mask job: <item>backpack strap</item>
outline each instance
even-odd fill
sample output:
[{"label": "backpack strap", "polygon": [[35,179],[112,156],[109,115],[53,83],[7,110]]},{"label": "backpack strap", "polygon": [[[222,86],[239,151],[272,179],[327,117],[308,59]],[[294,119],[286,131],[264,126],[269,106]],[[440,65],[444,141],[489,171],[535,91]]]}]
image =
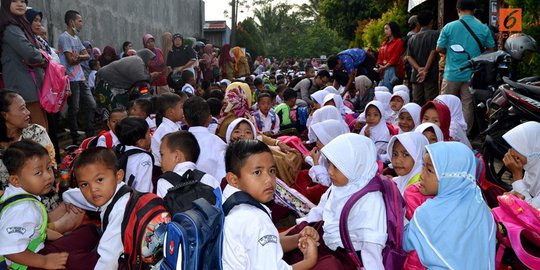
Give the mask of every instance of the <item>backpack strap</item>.
[{"label": "backpack strap", "polygon": [[108,132],[104,132],[103,135],[105,139],[106,145],[107,148],[110,149],[113,147],[113,140],[112,135],[110,131],[106,131]]},{"label": "backpack strap", "polygon": [[[107,207],[104,214],[102,226],[104,232],[108,226],[110,211],[111,213],[112,209],[116,203],[120,198],[126,194],[134,191],[130,186],[124,185],[117,191],[111,202]],[[125,214],[128,214],[127,210]]]},{"label": "backpack strap", "polygon": [[[152,163],[153,165],[154,163],[154,158],[152,154],[151,154],[147,151],[140,149],[134,148],[136,149],[131,149],[123,152],[120,157],[118,161],[118,168],[123,169],[125,174],[127,168],[127,164],[130,156],[141,153],[145,153],[149,155],[151,157]],[[127,180],[125,177],[124,181],[128,184],[127,185],[131,187],[135,179],[135,175],[130,175],[129,178],[126,174]],[[117,151],[121,152],[120,150]]]},{"label": "backpack strap", "polygon": [[382,189],[382,185],[380,177],[377,174],[367,185],[357,192],[355,193],[348,199],[343,208],[340,215],[339,225],[340,237],[342,241],[344,248],[346,252],[358,268],[363,265],[362,264],[358,255],[355,250],[349,235],[348,224],[347,220],[351,210],[356,203],[366,194],[371,192],[378,191]]},{"label": "backpack strap", "polygon": [[233,194],[227,199],[223,205],[223,209],[225,217],[235,206],[242,204],[248,204],[253,206],[259,209],[265,213],[271,218],[271,217],[267,210],[257,201],[250,195],[247,193],[243,191],[238,191]]},{"label": "backpack strap", "polygon": [[459,19],[459,20],[468,31],[474,39],[476,42],[479,48],[481,53],[483,53],[485,50],[481,42],[478,37],[473,31],[470,27],[463,19]]},{"label": "backpack strap", "polygon": [[169,171],[162,174],[159,178],[162,178],[169,182],[174,187],[169,188],[168,192],[187,186],[193,185],[201,181],[205,174],[205,173],[199,170],[195,169],[196,170],[188,170],[181,176],[173,171]]}]

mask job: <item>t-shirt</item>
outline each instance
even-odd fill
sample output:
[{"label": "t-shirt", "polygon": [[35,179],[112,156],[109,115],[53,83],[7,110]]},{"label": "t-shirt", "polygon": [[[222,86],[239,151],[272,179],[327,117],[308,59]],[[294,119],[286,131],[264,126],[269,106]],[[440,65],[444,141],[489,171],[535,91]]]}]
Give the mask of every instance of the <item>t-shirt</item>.
[{"label": "t-shirt", "polygon": [[357,48],[351,48],[353,49],[348,49],[339,53],[338,57],[341,61],[343,67],[346,71],[349,74],[353,73],[356,68],[359,67],[366,57],[366,53],[364,50]]},{"label": "t-shirt", "polygon": [[[426,64],[429,57],[431,51],[436,49],[439,34],[437,31],[428,29],[423,27],[422,30],[410,38],[408,43],[407,51],[407,55],[413,58],[417,62],[420,67],[424,67]],[[438,54],[436,54],[436,58],[432,64],[426,76],[426,81],[438,81]],[[410,81],[414,83],[417,81],[417,71],[413,68],[411,75]]]},{"label": "t-shirt", "polygon": [[312,99],[311,101],[310,95],[314,93],[319,89],[318,85],[314,82],[314,78],[305,78],[303,79],[297,83],[293,89],[297,92],[297,98],[300,99],[304,100],[307,104],[312,104]]},{"label": "t-shirt", "polygon": [[76,36],[72,36],[66,31],[59,36],[58,45],[58,50],[60,54],[60,60],[62,64],[66,68],[66,72],[71,82],[76,81],[84,81],[85,79],[84,73],[82,67],[80,63],[78,63],[72,66],[69,66],[65,56],[65,52],[78,52],[80,55],[85,48],[80,39]]},{"label": "t-shirt", "polygon": [[181,48],[174,48],[168,53],[167,62],[166,64],[174,69],[174,68],[178,67],[183,66],[191,60],[196,60],[196,56],[195,52],[192,48],[188,47],[183,47]]}]

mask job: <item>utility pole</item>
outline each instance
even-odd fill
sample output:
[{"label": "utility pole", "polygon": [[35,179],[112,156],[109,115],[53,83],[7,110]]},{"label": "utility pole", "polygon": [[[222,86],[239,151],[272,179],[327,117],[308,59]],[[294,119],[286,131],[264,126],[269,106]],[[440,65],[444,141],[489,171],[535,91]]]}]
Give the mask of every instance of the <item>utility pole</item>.
[{"label": "utility pole", "polygon": [[235,46],[236,38],[236,34],[237,28],[236,30],[237,22],[237,11],[238,9],[237,4],[237,0],[232,0],[231,7],[232,5],[232,15],[231,30],[230,43],[231,47],[234,47]]}]

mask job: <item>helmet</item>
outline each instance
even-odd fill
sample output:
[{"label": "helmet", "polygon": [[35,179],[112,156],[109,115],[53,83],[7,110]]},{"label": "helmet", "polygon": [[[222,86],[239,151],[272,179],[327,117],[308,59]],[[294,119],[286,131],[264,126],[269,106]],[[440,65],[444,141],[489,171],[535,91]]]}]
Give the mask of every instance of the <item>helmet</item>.
[{"label": "helmet", "polygon": [[201,41],[196,41],[194,45],[195,52],[196,51],[198,51],[204,48],[205,47],[205,43]]},{"label": "helmet", "polygon": [[525,52],[529,51],[534,52],[538,50],[536,42],[533,38],[529,36],[524,34],[518,33],[519,34],[514,34],[509,37],[506,41],[504,47],[505,51],[506,51],[511,55],[513,59],[518,60],[522,59]]}]

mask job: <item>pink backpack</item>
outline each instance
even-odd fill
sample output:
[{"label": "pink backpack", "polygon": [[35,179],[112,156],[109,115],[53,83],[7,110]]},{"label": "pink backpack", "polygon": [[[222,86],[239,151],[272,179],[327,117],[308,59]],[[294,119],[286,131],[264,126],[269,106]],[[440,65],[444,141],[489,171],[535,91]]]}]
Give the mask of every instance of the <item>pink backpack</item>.
[{"label": "pink backpack", "polygon": [[287,145],[288,146],[296,149],[300,151],[301,154],[305,156],[308,155],[309,155],[309,151],[304,145],[299,137],[295,136],[281,136],[276,139],[280,141],[281,141]]},{"label": "pink backpack", "polygon": [[511,194],[506,194],[498,197],[499,207],[494,208],[492,212],[496,221],[500,228],[497,234],[497,237],[500,243],[497,251],[496,262],[499,266],[506,248],[512,248],[521,262],[531,269],[537,268],[540,264],[540,258],[537,251],[540,250],[540,211],[524,201]]},{"label": "pink backpack", "polygon": [[55,113],[61,111],[66,102],[68,97],[70,94],[70,86],[68,77],[64,66],[52,60],[50,56],[45,52],[41,51],[42,54],[48,61],[41,90],[39,94],[40,96],[40,104],[48,113]]}]

